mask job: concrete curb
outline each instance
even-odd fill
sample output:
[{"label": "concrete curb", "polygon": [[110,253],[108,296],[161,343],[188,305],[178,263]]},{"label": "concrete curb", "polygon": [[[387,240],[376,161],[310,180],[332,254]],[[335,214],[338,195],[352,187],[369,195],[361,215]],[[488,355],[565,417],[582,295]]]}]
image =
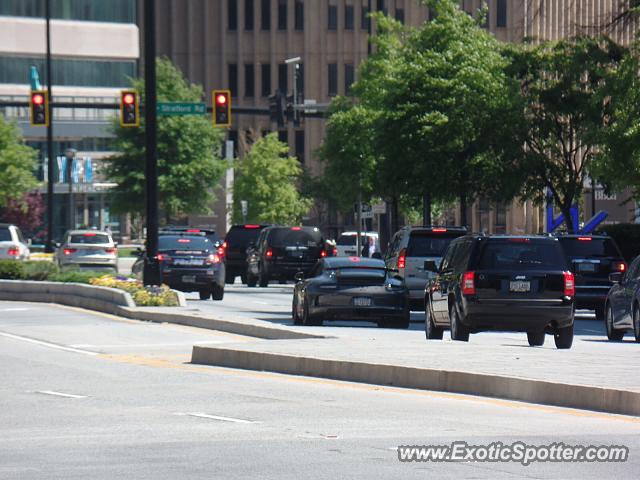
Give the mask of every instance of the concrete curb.
[{"label": "concrete curb", "polygon": [[640,416],[640,392],[582,385],[564,384],[545,381],[497,375],[360,362],[355,362],[217,347],[193,346],[192,363],[315,377],[354,382],[482,396],[618,414]]}]

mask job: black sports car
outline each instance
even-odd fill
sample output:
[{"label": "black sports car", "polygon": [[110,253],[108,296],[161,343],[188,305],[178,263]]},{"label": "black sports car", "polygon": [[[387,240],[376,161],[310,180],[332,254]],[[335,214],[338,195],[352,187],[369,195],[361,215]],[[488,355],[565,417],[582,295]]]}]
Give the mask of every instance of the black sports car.
[{"label": "black sports car", "polygon": [[297,325],[322,325],[323,320],[361,320],[375,322],[382,327],[408,328],[410,319],[408,292],[402,280],[396,277],[393,271],[386,268],[384,261],[378,259],[357,257],[328,257],[319,260],[307,279],[302,278],[302,273],[296,275],[292,308],[293,322]]}]

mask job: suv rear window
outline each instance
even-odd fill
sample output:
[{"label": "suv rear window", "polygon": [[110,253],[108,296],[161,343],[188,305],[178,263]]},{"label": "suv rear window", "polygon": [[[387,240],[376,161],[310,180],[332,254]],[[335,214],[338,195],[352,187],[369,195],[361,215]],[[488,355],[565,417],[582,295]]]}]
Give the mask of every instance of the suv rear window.
[{"label": "suv rear window", "polygon": [[486,243],[481,253],[477,268],[482,269],[531,270],[568,270],[567,263],[559,244],[549,241],[530,241],[518,239],[499,240],[491,240]]},{"label": "suv rear window", "polygon": [[214,246],[205,236],[174,236],[164,235],[159,237],[158,250],[183,250],[187,251],[192,250],[200,251],[205,250],[213,250]]},{"label": "suv rear window", "polygon": [[449,244],[454,239],[464,235],[461,233],[442,233],[420,232],[411,232],[407,252],[407,256],[414,257],[442,257]]},{"label": "suv rear window", "polygon": [[258,228],[232,227],[227,234],[225,239],[228,245],[231,245],[239,247],[248,247],[249,243],[256,240],[260,233],[262,229]]},{"label": "suv rear window", "polygon": [[104,234],[90,233],[86,233],[84,234],[73,234],[71,235],[68,243],[75,244],[105,244],[110,243],[110,239],[108,235]]},{"label": "suv rear window", "polygon": [[302,245],[312,247],[321,246],[323,241],[320,231],[316,229],[303,229],[279,228],[271,231],[269,235],[269,244],[273,246]]},{"label": "suv rear window", "polygon": [[600,238],[584,237],[585,241],[578,238],[559,238],[560,243],[564,249],[566,254],[570,259],[583,258],[595,258],[610,257],[621,258],[622,256],[613,240],[609,238]]},{"label": "suv rear window", "polygon": [[9,227],[4,227],[0,228],[0,241],[10,241],[12,240],[10,232],[8,228]]}]

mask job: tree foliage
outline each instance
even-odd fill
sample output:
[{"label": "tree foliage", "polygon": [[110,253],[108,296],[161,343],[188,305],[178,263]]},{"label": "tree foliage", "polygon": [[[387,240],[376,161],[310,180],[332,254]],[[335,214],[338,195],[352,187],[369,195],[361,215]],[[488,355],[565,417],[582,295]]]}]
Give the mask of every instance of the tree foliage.
[{"label": "tree foliage", "polygon": [[46,228],[42,229],[46,207],[43,196],[40,192],[33,191],[23,195],[21,199],[11,199],[4,208],[0,209],[0,220],[7,223],[11,223],[17,225],[25,236],[43,240],[46,236]]},{"label": "tree foliage", "polygon": [[254,223],[297,224],[301,222],[302,218],[310,209],[312,201],[301,196],[296,186],[302,173],[298,160],[294,157],[287,156],[288,146],[278,140],[277,134],[273,133],[256,141],[252,146],[250,151],[240,160],[236,160],[235,177],[233,192],[234,200],[233,220],[236,224],[244,221],[241,206],[241,200],[248,201],[248,213],[245,220]]},{"label": "tree foliage", "polygon": [[[222,132],[214,128],[207,118],[199,116],[158,116],[157,143],[159,204],[166,218],[183,215],[207,213],[215,197],[213,190],[218,184],[226,168],[226,163],[218,157],[223,136]],[[145,135],[144,120],[142,117],[140,128],[123,128],[115,123],[116,148],[121,152],[110,159],[106,175],[118,185],[114,190],[113,209],[118,212],[143,214],[145,205]],[[202,87],[187,82],[180,71],[167,59],[161,58],[156,61],[157,75],[157,94],[159,102],[201,102],[203,98]],[[140,98],[144,100],[144,83],[142,79],[133,79],[132,86],[139,92]]]},{"label": "tree foliage", "polygon": [[20,131],[16,125],[6,121],[0,114],[0,209],[8,206],[13,202],[21,200],[26,193],[38,184],[33,173],[36,165],[36,151],[24,144]]}]

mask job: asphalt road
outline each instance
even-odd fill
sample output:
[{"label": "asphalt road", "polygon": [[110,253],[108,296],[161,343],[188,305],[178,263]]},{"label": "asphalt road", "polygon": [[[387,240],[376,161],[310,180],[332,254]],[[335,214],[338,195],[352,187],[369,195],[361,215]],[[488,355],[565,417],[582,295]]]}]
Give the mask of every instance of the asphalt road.
[{"label": "asphalt road", "polygon": [[[0,302],[0,479],[130,479],[327,478],[529,478],[632,479],[640,469],[640,419],[497,400],[193,365],[188,363],[191,344],[252,341],[244,337],[180,326],[130,321],[52,305]],[[400,445],[446,444],[462,440],[474,445],[520,441],[534,445],[558,442],[574,445],[628,445],[631,458],[625,463],[536,463],[525,467],[517,463],[462,462],[454,463],[399,463],[396,448]]]}]

